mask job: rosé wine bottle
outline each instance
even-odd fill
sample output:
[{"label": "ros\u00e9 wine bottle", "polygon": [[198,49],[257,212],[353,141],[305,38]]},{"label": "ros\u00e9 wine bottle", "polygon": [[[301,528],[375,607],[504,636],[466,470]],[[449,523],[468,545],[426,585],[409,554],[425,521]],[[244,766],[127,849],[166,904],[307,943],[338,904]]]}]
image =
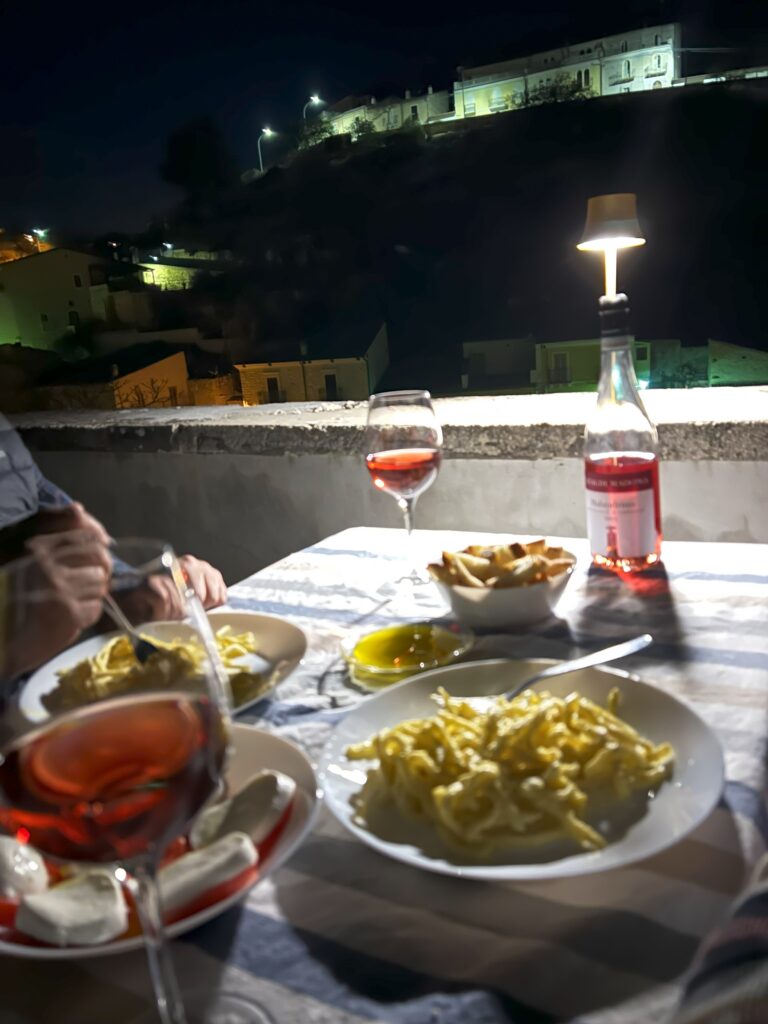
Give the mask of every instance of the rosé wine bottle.
[{"label": "ros\u00e9 wine bottle", "polygon": [[585,427],[584,442],[587,530],[593,562],[600,567],[622,573],[642,571],[660,560],[662,536],[661,528],[657,431],[648,416],[639,394],[632,356],[634,340],[629,327],[629,307],[626,295],[620,294],[614,298],[600,297],[601,339],[601,365],[597,404]]}]

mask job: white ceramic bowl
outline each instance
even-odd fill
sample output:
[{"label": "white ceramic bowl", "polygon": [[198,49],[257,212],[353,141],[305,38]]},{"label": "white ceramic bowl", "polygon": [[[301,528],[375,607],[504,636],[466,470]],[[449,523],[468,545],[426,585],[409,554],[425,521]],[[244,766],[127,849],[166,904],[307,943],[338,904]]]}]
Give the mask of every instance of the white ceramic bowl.
[{"label": "white ceramic bowl", "polygon": [[[459,622],[475,628],[504,630],[529,625],[546,619],[552,614],[566,587],[573,572],[573,565],[560,574],[539,583],[504,588],[453,586],[434,580],[434,584],[449,604]],[[563,552],[575,565],[576,558],[571,552]]]}]

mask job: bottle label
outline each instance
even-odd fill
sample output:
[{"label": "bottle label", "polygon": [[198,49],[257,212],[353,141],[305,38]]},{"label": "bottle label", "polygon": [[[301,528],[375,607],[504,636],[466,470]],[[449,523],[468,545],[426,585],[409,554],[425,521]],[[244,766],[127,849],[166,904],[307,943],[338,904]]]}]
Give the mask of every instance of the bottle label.
[{"label": "bottle label", "polygon": [[657,492],[658,465],[654,459],[649,465],[611,465],[604,461],[595,463],[587,459],[585,464],[587,509],[587,530],[593,553],[610,558],[641,558],[655,550],[658,537],[656,510],[658,506]]}]

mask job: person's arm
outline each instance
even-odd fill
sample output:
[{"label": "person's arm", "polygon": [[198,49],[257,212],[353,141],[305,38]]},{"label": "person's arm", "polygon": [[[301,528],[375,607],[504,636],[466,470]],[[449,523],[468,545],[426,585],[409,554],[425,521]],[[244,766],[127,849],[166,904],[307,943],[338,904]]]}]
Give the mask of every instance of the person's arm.
[{"label": "person's arm", "polygon": [[727,920],[710,935],[700,949],[685,988],[683,996],[670,1024],[755,1024],[768,1021],[768,855],[765,855],[754,870],[751,883],[735,902]]},{"label": "person's arm", "polygon": [[73,499],[64,491],[45,477],[35,462],[34,470],[38,499],[38,508],[41,510],[60,509],[73,504]]}]

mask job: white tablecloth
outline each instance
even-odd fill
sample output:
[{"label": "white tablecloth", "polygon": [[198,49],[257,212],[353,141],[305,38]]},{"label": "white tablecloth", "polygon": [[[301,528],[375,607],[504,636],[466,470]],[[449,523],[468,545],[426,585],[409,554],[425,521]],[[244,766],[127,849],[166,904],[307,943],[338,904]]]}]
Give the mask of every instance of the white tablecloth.
[{"label": "white tablecloth", "polygon": [[[762,546],[667,543],[663,566],[629,581],[590,572],[584,541],[563,540],[581,559],[555,618],[520,634],[480,636],[474,657],[509,655],[559,658],[649,630],[657,643],[621,665],[689,701],[717,732],[726,752],[727,784],[720,806],[692,836],[660,855],[625,870],[570,881],[520,885],[475,883],[423,873],[383,858],[345,833],[324,810],[314,833],[283,868],[254,889],[245,904],[172,944],[184,988],[209,989],[221,983],[259,999],[280,1022],[392,1022],[396,1024],[483,1024],[561,1021],[598,1024],[665,1021],[701,937],[720,919],[768,837],[764,792],[768,701],[768,548]],[[280,686],[276,697],[240,717],[276,730],[315,756],[332,726],[322,710],[360,696],[348,689],[338,658],[338,640],[356,628],[372,628],[403,617],[438,617],[448,612],[431,586],[422,587],[406,604],[379,593],[402,572],[403,531],[361,528],[346,531],[285,558],[230,589],[231,606],[288,618],[306,630],[311,647],[302,666]],[[0,1024],[119,1024],[130,1021],[150,997],[144,957],[136,955],[56,965],[5,959],[0,964]],[[488,536],[425,531],[416,536],[421,562]]]}]

